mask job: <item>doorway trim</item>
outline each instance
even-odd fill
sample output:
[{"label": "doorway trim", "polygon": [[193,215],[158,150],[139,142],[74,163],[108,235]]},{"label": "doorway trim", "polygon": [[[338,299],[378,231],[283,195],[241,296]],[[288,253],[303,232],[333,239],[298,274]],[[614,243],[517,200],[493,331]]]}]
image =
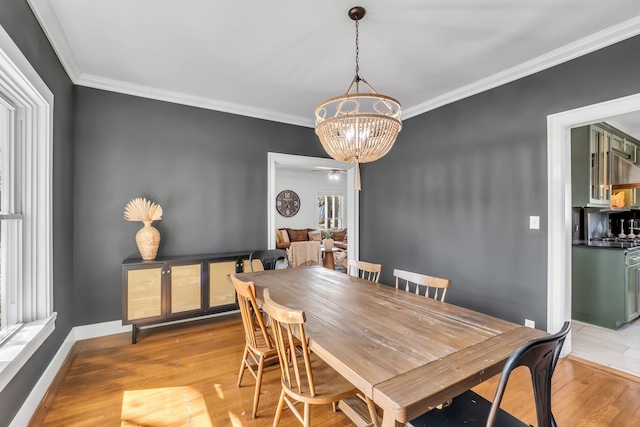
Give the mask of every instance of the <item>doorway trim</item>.
[{"label": "doorway trim", "polygon": [[[571,242],[571,128],[606,120],[614,116],[640,110],[640,93],[555,114],[547,116],[547,156],[548,210],[549,226],[548,230],[547,291],[547,330],[551,332],[560,330],[564,321],[571,319]],[[563,346],[563,355],[571,352],[571,337],[570,335]]]},{"label": "doorway trim", "polygon": [[275,204],[276,192],[275,186],[277,166],[291,165],[311,167],[316,166],[347,170],[347,190],[345,194],[345,201],[347,208],[347,220],[346,224],[349,236],[347,249],[350,259],[359,259],[359,192],[356,188],[355,183],[355,165],[350,163],[345,163],[330,159],[279,153],[272,152],[268,152],[268,182],[267,215],[268,222],[267,229],[267,247],[274,250],[276,241],[275,230],[275,216],[276,208]]}]

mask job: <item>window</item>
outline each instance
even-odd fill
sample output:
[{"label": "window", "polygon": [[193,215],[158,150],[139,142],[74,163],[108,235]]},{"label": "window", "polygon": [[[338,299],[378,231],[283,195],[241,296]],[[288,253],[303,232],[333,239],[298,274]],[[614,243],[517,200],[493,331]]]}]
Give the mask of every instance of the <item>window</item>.
[{"label": "window", "polygon": [[51,263],[52,255],[52,238],[51,165],[53,95],[5,31],[0,26],[0,391],[4,388],[54,329],[56,315],[53,311],[53,300]]},{"label": "window", "polygon": [[21,187],[19,160],[20,156],[16,142],[15,132],[16,118],[16,109],[4,98],[0,96],[0,345],[22,321],[18,317],[16,300],[17,296],[17,290],[20,286],[22,269],[21,260],[22,223],[23,216],[21,213],[20,202],[17,192]]},{"label": "window", "polygon": [[317,197],[318,205],[318,229],[342,228],[343,220],[343,198],[342,194],[324,193],[320,192]]}]

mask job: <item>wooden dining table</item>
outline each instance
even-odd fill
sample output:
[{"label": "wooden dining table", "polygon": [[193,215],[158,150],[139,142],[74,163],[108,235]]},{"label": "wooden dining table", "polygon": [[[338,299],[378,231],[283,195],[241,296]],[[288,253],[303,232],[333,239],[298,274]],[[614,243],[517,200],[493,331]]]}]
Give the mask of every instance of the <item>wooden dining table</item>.
[{"label": "wooden dining table", "polygon": [[280,304],[302,310],[306,313],[305,331],[309,340],[310,349],[342,375],[383,410],[382,427],[400,426],[500,372],[507,358],[522,344],[532,339],[545,336],[545,332],[523,326],[455,305],[430,299],[388,286],[359,279],[334,270],[314,266],[302,268],[236,274],[241,280],[255,282],[258,300],[262,298],[263,289],[268,288],[272,299]]}]

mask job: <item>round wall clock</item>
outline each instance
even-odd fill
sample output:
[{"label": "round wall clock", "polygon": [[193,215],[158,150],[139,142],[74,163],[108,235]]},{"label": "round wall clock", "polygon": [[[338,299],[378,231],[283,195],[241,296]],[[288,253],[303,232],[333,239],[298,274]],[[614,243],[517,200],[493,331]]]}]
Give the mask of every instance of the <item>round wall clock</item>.
[{"label": "round wall clock", "polygon": [[297,214],[300,208],[300,199],[298,195],[293,191],[289,190],[283,190],[277,195],[276,200],[276,208],[279,213],[283,216],[287,217],[291,217]]}]

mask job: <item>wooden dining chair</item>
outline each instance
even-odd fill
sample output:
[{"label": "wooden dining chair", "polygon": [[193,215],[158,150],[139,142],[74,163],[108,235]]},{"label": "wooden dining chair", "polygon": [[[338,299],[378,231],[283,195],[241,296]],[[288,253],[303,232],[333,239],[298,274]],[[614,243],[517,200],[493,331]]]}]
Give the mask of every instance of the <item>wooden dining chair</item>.
[{"label": "wooden dining chair", "polygon": [[[327,404],[334,404],[349,397],[359,395],[367,404],[372,423],[368,425],[378,426],[374,403],[359,393],[354,386],[314,353],[310,351],[304,327],[306,316],[303,311],[287,307],[274,302],[270,297],[269,290],[265,289],[263,294],[264,300],[263,309],[269,316],[272,323],[272,330],[280,362],[282,388],[275,415],[273,426],[278,427],[285,403],[300,422],[306,427],[311,426],[310,415],[310,405]],[[303,413],[301,414],[294,404],[303,403]]]},{"label": "wooden dining chair", "polygon": [[510,373],[516,368],[522,366],[527,366],[530,370],[533,387],[538,427],[557,427],[551,408],[551,379],[565,339],[570,329],[570,322],[565,322],[562,328],[557,334],[529,341],[517,349],[508,359],[502,371],[493,402],[488,401],[476,393],[470,390],[454,398],[449,406],[439,409],[434,409],[408,423],[407,426],[416,427],[438,426],[449,427],[526,427],[530,426],[500,408],[500,404],[504,394]]},{"label": "wooden dining chair", "polygon": [[272,338],[269,334],[256,300],[255,283],[241,281],[231,272],[230,277],[236,291],[245,333],[245,344],[237,384],[240,388],[245,371],[248,370],[256,380],[252,412],[252,417],[256,419],[265,364],[278,361],[278,353]]},{"label": "wooden dining chair", "polygon": [[353,277],[357,277],[377,283],[382,269],[382,265],[363,261],[349,260],[348,265],[347,273]]},{"label": "wooden dining chair", "polygon": [[402,281],[404,281],[404,290],[408,292],[411,290],[410,284],[413,283],[415,287],[414,294],[423,295],[428,298],[430,297],[436,300],[445,301],[447,289],[451,287],[451,281],[447,279],[439,278],[397,269],[394,269],[395,283],[396,290],[400,288]]}]

